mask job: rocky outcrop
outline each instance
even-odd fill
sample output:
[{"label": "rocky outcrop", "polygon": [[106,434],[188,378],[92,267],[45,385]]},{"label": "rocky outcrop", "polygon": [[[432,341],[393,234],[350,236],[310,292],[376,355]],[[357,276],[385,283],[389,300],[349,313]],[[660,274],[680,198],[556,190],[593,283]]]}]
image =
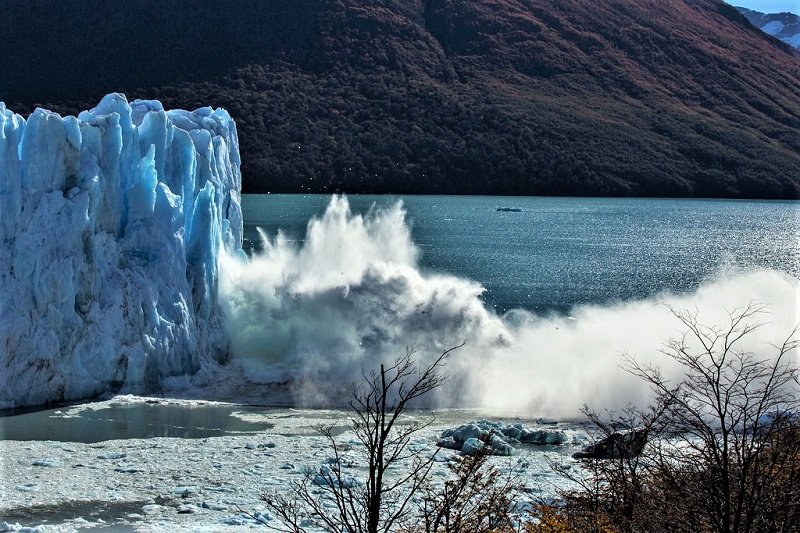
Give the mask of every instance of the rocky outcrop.
[{"label": "rocky outcrop", "polygon": [[629,430],[613,433],[593,444],[588,446],[583,450],[574,454],[573,457],[577,459],[626,459],[635,457],[641,454],[647,441],[648,435],[648,430],[641,428],[637,428]]}]

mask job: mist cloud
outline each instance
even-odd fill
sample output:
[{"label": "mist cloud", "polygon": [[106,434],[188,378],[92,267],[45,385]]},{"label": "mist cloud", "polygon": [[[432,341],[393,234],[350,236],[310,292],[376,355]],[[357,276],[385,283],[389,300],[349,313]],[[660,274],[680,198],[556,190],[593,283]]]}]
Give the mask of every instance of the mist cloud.
[{"label": "mist cloud", "polygon": [[292,243],[280,234],[272,238],[262,234],[265,249],[246,263],[237,258],[223,258],[220,291],[232,334],[234,360],[254,384],[292,381],[299,403],[315,403],[342,400],[347,384],[359,378],[362,369],[370,369],[405,352],[406,347],[413,346],[422,360],[436,356],[445,349],[466,340],[466,345],[453,353],[446,366],[452,381],[435,399],[438,405],[482,408],[495,412],[561,416],[575,415],[584,403],[600,408],[618,408],[630,403],[645,403],[649,395],[646,386],[620,369],[621,354],[626,351],[663,366],[668,375],[679,377],[679,369],[669,367],[659,350],[665,340],[681,333],[680,325],[667,308],[696,309],[704,324],[725,323],[727,312],[757,302],[769,305],[770,314],[763,317],[766,325],[748,339],[749,349],[767,354],[769,341],[782,341],[798,322],[799,280],[777,271],[724,272],[689,295],[662,294],[652,298],[606,306],[581,306],[573,309],[570,316],[538,316],[518,309],[500,317],[482,303],[480,284],[450,275],[423,273],[417,265],[418,252],[413,243],[401,204],[360,215],[351,213],[346,198],[334,197],[321,218],[310,220],[304,242]]}]

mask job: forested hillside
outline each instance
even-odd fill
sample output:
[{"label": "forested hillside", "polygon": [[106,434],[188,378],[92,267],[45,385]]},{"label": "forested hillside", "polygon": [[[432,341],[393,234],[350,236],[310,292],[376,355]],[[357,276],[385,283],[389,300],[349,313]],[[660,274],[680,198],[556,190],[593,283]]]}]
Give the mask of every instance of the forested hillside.
[{"label": "forested hillside", "polygon": [[800,198],[800,56],[788,46],[754,28],[736,9],[718,0],[270,0],[136,0],[118,3],[108,0],[0,0],[0,48],[3,52],[0,98],[23,114],[42,104],[68,114],[93,105],[108,91],[121,91],[131,98],[158,98],[169,107],[225,106],[239,123],[245,192],[296,192],[629,195]]}]

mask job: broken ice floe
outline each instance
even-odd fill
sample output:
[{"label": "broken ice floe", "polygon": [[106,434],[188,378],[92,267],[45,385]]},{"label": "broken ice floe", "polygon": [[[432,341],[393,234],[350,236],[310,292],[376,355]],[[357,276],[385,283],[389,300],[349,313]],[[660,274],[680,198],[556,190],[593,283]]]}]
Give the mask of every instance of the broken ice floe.
[{"label": "broken ice floe", "polygon": [[514,454],[515,449],[524,444],[543,445],[560,445],[573,443],[574,438],[569,436],[564,430],[548,428],[544,429],[526,429],[522,423],[507,424],[485,420],[479,420],[443,431],[437,444],[439,447],[456,450],[468,455],[475,454],[485,446],[489,446],[491,455],[502,455],[506,456]]}]

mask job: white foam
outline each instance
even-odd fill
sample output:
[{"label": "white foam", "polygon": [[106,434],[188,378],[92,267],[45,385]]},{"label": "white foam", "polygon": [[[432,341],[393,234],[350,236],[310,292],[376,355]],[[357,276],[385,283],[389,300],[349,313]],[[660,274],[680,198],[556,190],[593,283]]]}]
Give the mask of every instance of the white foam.
[{"label": "white foam", "polygon": [[265,250],[247,263],[231,257],[222,259],[221,299],[230,323],[234,358],[254,384],[294,380],[299,402],[341,401],[348,396],[347,384],[359,378],[362,369],[371,369],[414,346],[423,360],[437,355],[444,349],[466,341],[466,345],[454,353],[446,365],[452,381],[437,397],[438,405],[478,407],[495,412],[520,412],[532,415],[574,416],[584,403],[603,408],[615,408],[647,401],[648,387],[619,368],[623,351],[665,366],[666,372],[676,374],[659,352],[665,340],[681,333],[681,326],[665,306],[697,310],[703,324],[723,323],[726,311],[757,302],[769,305],[768,324],[747,340],[754,350],[769,352],[768,341],[782,340],[798,321],[799,280],[777,271],[723,272],[688,295],[663,294],[646,300],[625,302],[609,306],[584,306],[573,309],[570,316],[537,316],[519,309],[499,317],[481,302],[482,286],[466,279],[420,271],[401,203],[387,209],[374,209],[365,216],[351,214],[345,198],[334,198],[323,216],[310,222],[305,240],[291,243],[280,235],[265,242]]}]

